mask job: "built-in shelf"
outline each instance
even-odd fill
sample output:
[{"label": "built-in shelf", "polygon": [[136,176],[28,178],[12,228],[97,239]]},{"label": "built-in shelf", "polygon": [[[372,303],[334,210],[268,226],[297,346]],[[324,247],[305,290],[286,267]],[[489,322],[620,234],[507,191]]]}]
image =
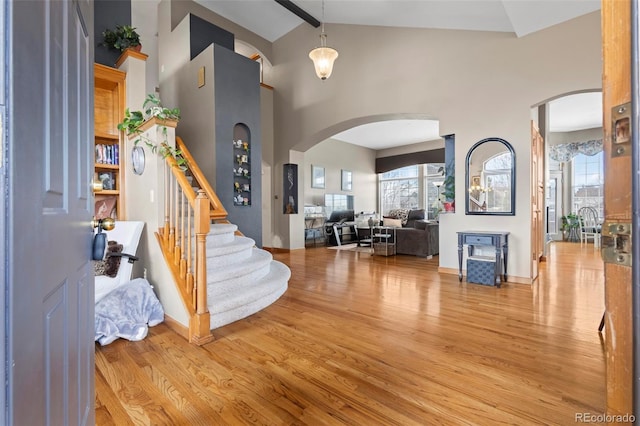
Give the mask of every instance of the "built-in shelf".
[{"label": "built-in shelf", "polygon": [[234,184],[234,193],[233,202],[234,206],[251,206],[251,161],[250,148],[249,133],[245,126],[241,124],[237,124],[234,129],[234,140],[232,141],[233,147],[233,158],[234,164],[233,168]]},{"label": "built-in shelf", "polygon": [[104,169],[119,170],[120,167],[119,164],[111,164],[95,163],[94,166],[95,169]]},{"label": "built-in shelf", "polygon": [[94,64],[94,181],[101,182],[106,189],[95,192],[95,216],[101,218],[108,216],[121,220],[125,219],[124,186],[124,172],[122,168],[124,162],[122,134],[117,127],[119,120],[124,116],[125,102],[125,73],[119,70],[99,64]]}]

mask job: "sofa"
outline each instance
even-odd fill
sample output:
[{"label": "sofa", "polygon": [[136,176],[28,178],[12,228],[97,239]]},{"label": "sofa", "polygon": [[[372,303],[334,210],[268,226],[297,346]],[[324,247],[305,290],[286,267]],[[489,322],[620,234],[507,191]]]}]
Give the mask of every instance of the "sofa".
[{"label": "sofa", "polygon": [[396,254],[401,254],[414,255],[420,257],[429,257],[439,254],[439,224],[434,221],[425,220],[425,211],[422,209],[394,209],[383,217],[383,226],[396,226]]}]

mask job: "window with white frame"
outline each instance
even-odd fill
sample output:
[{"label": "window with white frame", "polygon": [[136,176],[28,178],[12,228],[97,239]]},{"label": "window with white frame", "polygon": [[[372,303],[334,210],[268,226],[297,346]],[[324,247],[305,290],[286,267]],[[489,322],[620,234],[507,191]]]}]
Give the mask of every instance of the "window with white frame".
[{"label": "window with white frame", "polygon": [[571,160],[572,164],[572,186],[571,190],[572,198],[571,202],[572,208],[572,212],[577,212],[582,207],[594,207],[598,212],[600,218],[604,217],[603,204],[603,186],[604,182],[603,159],[603,153],[602,151],[592,156],[588,156],[583,154],[578,154]]},{"label": "window with white frame", "polygon": [[441,189],[441,186],[444,179],[444,164],[424,164],[404,167],[379,174],[380,210],[383,215],[392,209],[402,208],[409,209],[418,209],[422,208],[430,212],[432,204],[436,201]]}]

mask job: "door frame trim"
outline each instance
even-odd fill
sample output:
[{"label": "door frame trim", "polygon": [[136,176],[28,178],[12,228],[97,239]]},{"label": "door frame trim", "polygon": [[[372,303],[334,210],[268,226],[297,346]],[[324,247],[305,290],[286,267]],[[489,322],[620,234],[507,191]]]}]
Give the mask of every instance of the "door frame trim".
[{"label": "door frame trim", "polygon": [[[632,226],[637,231],[632,233],[632,258],[638,259],[640,255],[640,210],[640,177],[638,173],[640,169],[640,156],[639,141],[640,121],[639,117],[640,111],[640,97],[638,80],[640,76],[640,72],[638,64],[640,39],[639,34],[639,6],[637,1],[631,1],[631,108],[632,112],[631,116],[632,126],[631,136],[632,156]],[[637,336],[637,332],[633,332],[632,354],[634,371],[633,392],[633,407],[636,414],[640,413],[640,379],[638,375],[640,368],[640,340]],[[640,330],[640,266],[637,261],[632,264],[632,306],[633,330]]]}]

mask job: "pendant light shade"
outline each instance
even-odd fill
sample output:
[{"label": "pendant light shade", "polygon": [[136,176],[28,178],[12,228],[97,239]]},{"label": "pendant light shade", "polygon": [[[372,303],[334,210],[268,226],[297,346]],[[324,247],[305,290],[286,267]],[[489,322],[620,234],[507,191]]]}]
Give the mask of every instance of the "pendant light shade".
[{"label": "pendant light shade", "polygon": [[316,74],[320,79],[325,80],[331,76],[334,62],[338,56],[338,52],[330,47],[322,46],[314,49],[308,54],[314,65]]},{"label": "pendant light shade", "polygon": [[326,39],[327,37],[324,30],[324,0],[322,3],[322,17],[323,19],[320,37],[320,46],[313,49],[309,54],[310,59],[313,61],[316,74],[320,79],[325,80],[331,76],[334,62],[338,58],[338,53],[335,49],[326,46]]}]

